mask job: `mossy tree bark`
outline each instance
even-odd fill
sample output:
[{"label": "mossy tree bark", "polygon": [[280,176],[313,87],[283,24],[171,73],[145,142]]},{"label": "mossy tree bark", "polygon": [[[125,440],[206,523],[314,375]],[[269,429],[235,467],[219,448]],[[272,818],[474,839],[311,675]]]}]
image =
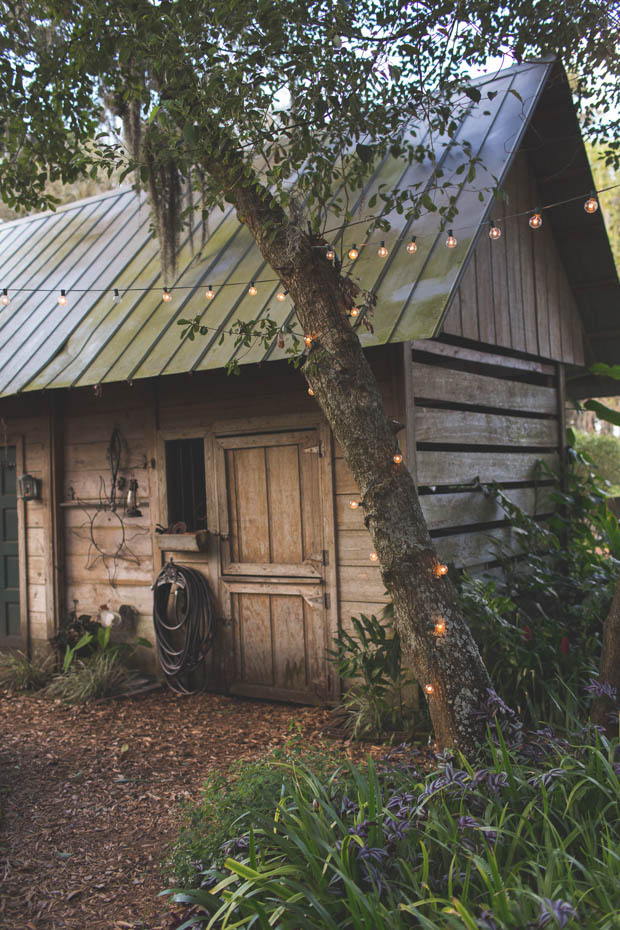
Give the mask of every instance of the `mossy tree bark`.
[{"label": "mossy tree bark", "polygon": [[[387,415],[377,383],[347,315],[356,286],[336,270],[310,236],[292,224],[256,178],[248,179],[231,153],[219,151],[218,156],[205,159],[204,168],[212,174],[255,239],[265,260],[274,269],[291,295],[303,330],[314,337],[303,370],[363,495],[365,520],[378,555],[383,579],[394,605],[396,627],[401,637],[404,653],[419,683],[433,686],[428,699],[436,739],[441,747],[455,747],[471,754],[479,744],[486,728],[478,713],[492,684],[460,608],[452,582],[436,571],[440,564],[430,538],[414,484],[405,464],[392,461],[397,446],[393,426]],[[445,622],[445,633],[434,632],[439,618]]]}]

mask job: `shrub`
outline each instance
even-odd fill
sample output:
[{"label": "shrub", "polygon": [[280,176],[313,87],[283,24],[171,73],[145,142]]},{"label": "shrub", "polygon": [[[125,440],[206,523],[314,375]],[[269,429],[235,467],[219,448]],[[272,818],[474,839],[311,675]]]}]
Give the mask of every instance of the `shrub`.
[{"label": "shrub", "polygon": [[16,691],[38,690],[44,687],[51,677],[52,656],[44,657],[36,653],[30,658],[22,652],[17,651],[12,653],[0,654],[0,688]]},{"label": "shrub", "polygon": [[[515,559],[513,550],[497,550],[503,577],[472,577],[465,574],[461,581],[461,596],[466,615],[491,676],[503,698],[532,723],[541,720],[560,723],[597,668],[600,656],[602,626],[612,599],[618,575],[620,551],[620,528],[597,478],[590,471],[586,476],[577,470],[588,463],[575,453],[564,491],[556,490],[551,497],[556,513],[544,520],[537,520],[517,508],[496,485],[485,489],[501,504],[511,524],[518,555]],[[547,470],[541,477],[553,477]]]},{"label": "shrub", "polygon": [[412,682],[402,664],[402,651],[399,633],[393,629],[390,613],[386,610],[383,621],[374,616],[351,617],[352,631],[340,630],[334,641],[335,648],[328,651],[328,660],[334,664],[340,678],[355,680],[343,697],[339,709],[344,711],[345,727],[354,739],[402,731],[411,731],[415,718],[415,708],[412,702]]},{"label": "shrub", "polygon": [[589,469],[588,465],[593,465],[596,471],[604,481],[608,483],[607,492],[616,496],[620,490],[620,438],[615,436],[574,430],[575,449],[583,456],[587,456],[589,461],[580,468],[582,474],[587,475]]},{"label": "shrub", "polygon": [[[475,768],[462,758],[437,760],[437,770],[425,775],[417,772],[407,752],[395,753],[380,767],[348,764],[345,771],[326,780],[303,764],[289,764],[287,789],[270,814],[250,813],[230,836],[231,857],[203,871],[201,887],[166,892],[191,908],[178,928],[240,926],[294,930],[400,930],[411,927],[502,930],[544,927],[607,930],[617,927],[617,891],[620,881],[620,767],[617,740],[608,742],[593,729],[561,740],[549,728],[523,738],[501,701],[491,693],[488,709],[498,716],[489,731],[487,758]],[[498,718],[516,738],[508,748]]]},{"label": "shrub", "polygon": [[222,865],[228,854],[237,848],[236,837],[245,833],[254,817],[268,817],[291,788],[290,766],[304,763],[323,776],[338,766],[334,752],[326,750],[302,750],[298,740],[293,740],[287,747],[275,749],[265,757],[249,762],[237,762],[225,773],[211,772],[205,781],[199,804],[184,806],[184,823],[178,840],[170,853],[167,864],[181,884],[187,884],[196,880],[197,873],[213,865]]},{"label": "shrub", "polygon": [[119,694],[126,690],[134,675],[122,662],[118,652],[109,650],[96,652],[86,659],[77,659],[66,672],[55,676],[45,688],[44,696],[51,699],[58,699],[71,703],[83,703],[100,698],[109,697]]}]

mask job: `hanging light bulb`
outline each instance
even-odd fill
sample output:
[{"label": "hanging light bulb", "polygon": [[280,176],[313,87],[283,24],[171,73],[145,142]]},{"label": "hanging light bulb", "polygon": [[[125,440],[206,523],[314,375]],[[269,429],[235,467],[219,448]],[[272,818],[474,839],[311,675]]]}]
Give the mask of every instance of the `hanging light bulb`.
[{"label": "hanging light bulb", "polygon": [[416,238],[414,235],[411,240],[408,244],[406,248],[409,254],[415,254],[418,249],[416,242]]},{"label": "hanging light bulb", "polygon": [[286,299],[286,295],[288,294],[288,291],[284,290],[283,291],[279,291],[277,294],[277,301],[282,302]]},{"label": "hanging light bulb", "polygon": [[350,311],[350,316],[354,318],[358,317],[360,312],[359,308],[355,307],[352,307]]},{"label": "hanging light bulb", "polygon": [[593,192],[584,204],[584,209],[587,213],[591,214],[595,213],[598,209],[599,205],[597,200]]},{"label": "hanging light bulb", "polygon": [[326,259],[329,261],[334,261],[336,254],[333,248],[331,246],[326,252]]},{"label": "hanging light bulb", "polygon": [[452,249],[456,247],[458,242],[453,233],[453,230],[450,229],[448,232],[448,236],[445,242],[446,248]]},{"label": "hanging light bulb", "polygon": [[257,289],[253,281],[248,289],[248,294],[251,296],[255,296],[257,293]]},{"label": "hanging light bulb", "polygon": [[113,293],[113,300],[115,303],[119,302],[120,298],[120,296],[119,289],[115,287]]},{"label": "hanging light bulb", "polygon": [[376,551],[372,551],[369,556],[371,561],[374,562],[378,561],[378,555]]},{"label": "hanging light bulb", "polygon": [[383,258],[387,257],[388,253],[388,249],[386,248],[385,243],[384,241],[381,241],[380,248],[378,249],[378,253],[379,257]]},{"label": "hanging light bulb", "polygon": [[532,229],[538,229],[542,226],[543,222],[542,216],[539,211],[535,211],[529,218],[529,224]]},{"label": "hanging light bulb", "polygon": [[65,289],[62,289],[60,295],[58,299],[58,304],[64,307],[67,303],[67,299]]},{"label": "hanging light bulb", "polygon": [[424,687],[424,690],[426,694],[430,695],[434,693],[434,687],[431,683],[427,683]]},{"label": "hanging light bulb", "polygon": [[356,246],[356,244],[353,244],[353,245],[349,251],[348,254],[349,259],[353,261],[357,259],[359,254],[359,252]]},{"label": "hanging light bulb", "polygon": [[164,287],[162,298],[165,303],[170,302],[172,298],[170,293],[168,289]]},{"label": "hanging light bulb", "polygon": [[446,624],[444,619],[440,617],[435,623],[434,628],[434,632],[438,635],[444,635],[446,628]]},{"label": "hanging light bulb", "polygon": [[215,294],[215,293],[211,285],[208,285],[208,286],[205,292],[205,296],[207,300],[210,300],[214,298]]},{"label": "hanging light bulb", "polygon": [[7,288],[4,288],[3,291],[2,295],[0,299],[0,302],[3,306],[7,306],[10,302],[11,298],[9,297]]},{"label": "hanging light bulb", "polygon": [[308,389],[308,394],[313,397],[315,396],[315,394],[314,390],[310,387]]},{"label": "hanging light bulb", "polygon": [[489,223],[489,238],[493,240],[497,240],[501,237],[502,233],[501,229],[496,225],[492,218]]},{"label": "hanging light bulb", "polygon": [[437,577],[441,577],[448,572],[448,567],[445,563],[437,562],[434,568],[434,572]]},{"label": "hanging light bulb", "polygon": [[349,505],[350,509],[354,510],[358,508],[360,506],[360,502],[357,500],[353,499],[349,501]]},{"label": "hanging light bulb", "polygon": [[313,339],[312,335],[307,333],[304,337],[304,341],[307,347],[310,347],[312,343]]},{"label": "hanging light bulb", "polygon": [[401,464],[403,460],[403,455],[399,452],[401,451],[397,451],[393,456],[393,460],[395,464]]}]

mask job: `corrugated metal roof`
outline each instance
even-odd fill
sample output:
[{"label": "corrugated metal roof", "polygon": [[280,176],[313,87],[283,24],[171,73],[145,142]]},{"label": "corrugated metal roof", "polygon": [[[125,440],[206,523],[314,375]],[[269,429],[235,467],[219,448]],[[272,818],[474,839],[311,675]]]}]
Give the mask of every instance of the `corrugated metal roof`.
[{"label": "corrugated metal roof", "polygon": [[[0,394],[144,378],[224,366],[235,354],[234,337],[224,332],[239,319],[247,321],[267,313],[281,324],[295,320],[290,298],[281,303],[275,300],[278,283],[259,283],[273,278],[246,228],[239,224],[232,210],[213,211],[209,219],[210,236],[200,256],[193,256],[187,239],[180,250],[178,277],[170,304],[161,300],[163,284],[159,269],[157,240],[152,236],[146,199],[127,188],[62,207],[56,213],[33,216],[0,226],[0,288],[8,288],[13,300],[0,314]],[[432,212],[411,224],[395,211],[388,217],[392,225],[385,244],[400,240],[385,260],[377,256],[377,233],[369,243],[361,240],[363,225],[348,229],[333,241],[347,250],[355,240],[361,252],[353,270],[362,285],[378,295],[373,333],[359,332],[364,346],[431,337],[437,332],[492,198],[485,188],[504,178],[553,64],[544,61],[509,68],[483,87],[498,94],[466,112],[458,132],[458,144],[467,139],[483,164],[473,184],[459,193],[454,227],[459,246],[446,250],[438,216]],[[377,169],[357,202],[358,215],[365,215],[365,204],[381,184],[403,187],[430,181],[431,164],[407,166],[389,156]],[[199,315],[212,330],[208,337],[181,341],[177,319]],[[435,144],[446,178],[462,160],[456,145],[444,145],[440,138]],[[240,364],[283,357],[283,350],[258,346],[237,353]],[[405,248],[411,234],[417,235],[418,251],[413,257]],[[203,289],[209,284],[220,285],[213,300],[206,302]],[[259,291],[255,298],[246,294],[249,281],[256,281]],[[56,303],[61,287],[67,291],[67,306]],[[115,286],[122,292],[120,302],[111,300]],[[337,227],[340,221],[332,216],[327,225]],[[39,289],[29,294],[18,288]]]}]

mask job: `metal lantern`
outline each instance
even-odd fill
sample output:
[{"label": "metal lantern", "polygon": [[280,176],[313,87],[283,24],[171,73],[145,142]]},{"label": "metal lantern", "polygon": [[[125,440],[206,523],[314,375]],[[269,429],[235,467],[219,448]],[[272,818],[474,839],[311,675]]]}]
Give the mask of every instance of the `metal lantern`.
[{"label": "metal lantern", "polygon": [[19,477],[19,483],[20,495],[23,500],[40,500],[41,494],[41,481],[30,474],[25,474]]},{"label": "metal lantern", "polygon": [[137,496],[138,488],[138,483],[137,479],[133,478],[129,480],[129,487],[126,504],[126,515],[129,517],[137,517],[142,516],[142,514],[138,507],[138,500]]}]

